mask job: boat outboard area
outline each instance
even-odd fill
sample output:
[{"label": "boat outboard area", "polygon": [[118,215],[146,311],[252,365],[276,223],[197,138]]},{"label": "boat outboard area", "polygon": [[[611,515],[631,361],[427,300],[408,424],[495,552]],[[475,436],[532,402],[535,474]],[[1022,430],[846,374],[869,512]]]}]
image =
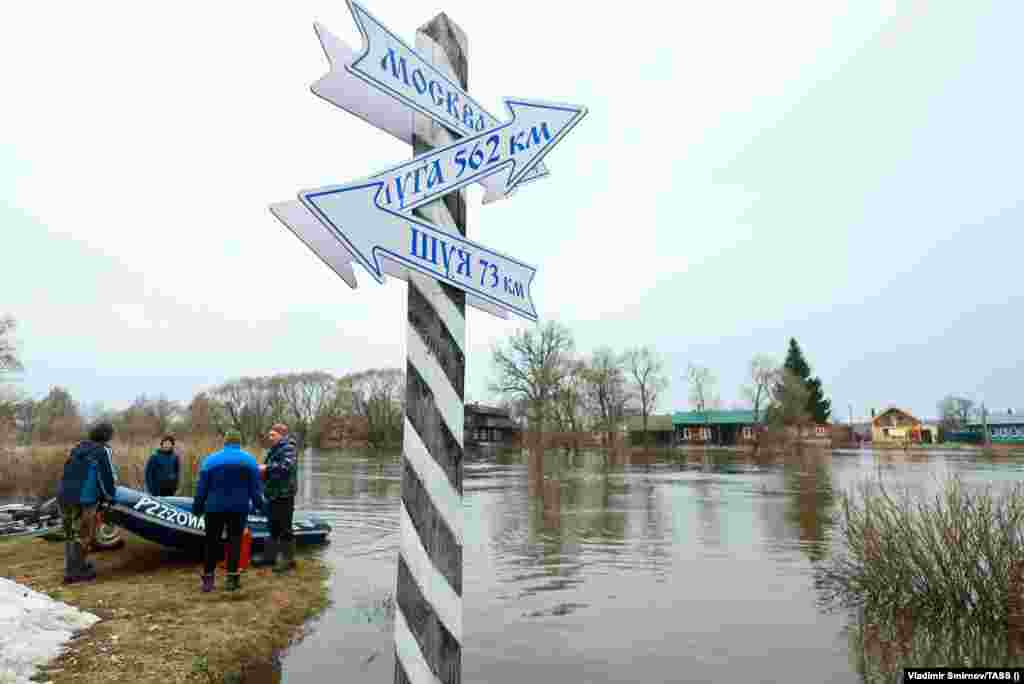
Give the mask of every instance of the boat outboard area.
[{"label": "boat outboard area", "polygon": [[[193,502],[192,497],[159,497],[122,486],[117,488],[114,501],[105,511],[104,515],[106,520],[150,541],[172,548],[185,549],[201,547],[205,536],[205,520],[192,512]],[[331,531],[330,525],[322,518],[297,511],[293,519],[293,533],[297,544],[304,545],[325,543]],[[247,521],[254,547],[260,548],[270,534],[268,518],[260,514],[251,512]]]}]

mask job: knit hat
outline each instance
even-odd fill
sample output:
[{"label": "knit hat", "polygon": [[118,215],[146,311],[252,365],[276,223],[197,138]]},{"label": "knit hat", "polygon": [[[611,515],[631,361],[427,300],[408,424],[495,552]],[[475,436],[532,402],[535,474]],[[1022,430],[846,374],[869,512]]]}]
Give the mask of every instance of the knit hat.
[{"label": "knit hat", "polygon": [[241,435],[239,431],[235,429],[230,429],[225,432],[224,439],[224,444],[241,444]]}]

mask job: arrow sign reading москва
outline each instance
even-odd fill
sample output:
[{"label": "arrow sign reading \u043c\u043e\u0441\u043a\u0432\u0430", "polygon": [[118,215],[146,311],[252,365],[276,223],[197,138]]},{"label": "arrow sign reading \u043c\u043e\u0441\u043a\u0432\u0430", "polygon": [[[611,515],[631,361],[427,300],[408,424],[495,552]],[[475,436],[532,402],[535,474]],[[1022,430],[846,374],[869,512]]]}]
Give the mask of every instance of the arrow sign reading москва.
[{"label": "arrow sign reading \u043c\u043e\u0441\u043a\u0432\u0430", "polygon": [[380,257],[389,258],[408,268],[423,272],[526,318],[537,320],[528,288],[536,269],[472,242],[410,217],[413,208],[488,176],[494,178],[506,189],[511,191],[587,112],[581,107],[522,100],[505,99],[512,119],[501,126],[417,156],[412,160],[358,182],[299,192],[299,197],[305,206],[344,243],[349,252],[379,281],[384,282]]},{"label": "arrow sign reading \u043c\u043e\u0441\u043a\u0432\u0430", "polygon": [[[412,140],[412,121],[405,108],[410,108],[427,116],[459,137],[474,135],[499,126],[500,122],[467,93],[449,76],[392,32],[356,2],[349,0],[348,4],[364,41],[363,51],[357,55],[343,42],[317,22],[315,28],[332,70],[310,87],[316,95],[411,144]],[[486,189],[484,204],[508,195],[487,176],[482,181]],[[519,185],[547,176],[547,170],[541,162],[529,171]],[[395,101],[404,106],[398,110],[394,107]]]}]

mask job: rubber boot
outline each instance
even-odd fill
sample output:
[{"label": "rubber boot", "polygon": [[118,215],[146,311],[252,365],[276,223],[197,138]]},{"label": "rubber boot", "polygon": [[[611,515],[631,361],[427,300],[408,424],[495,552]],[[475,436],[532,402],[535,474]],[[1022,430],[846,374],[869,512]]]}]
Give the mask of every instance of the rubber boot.
[{"label": "rubber boot", "polygon": [[201,577],[202,581],[201,590],[202,593],[209,593],[213,591],[214,587],[214,574],[205,575],[204,573]]},{"label": "rubber boot", "polygon": [[65,541],[64,548],[65,559],[64,574],[64,583],[69,584],[75,581],[76,570],[76,566],[74,562],[73,551],[74,542]]},{"label": "rubber boot", "polygon": [[296,552],[296,541],[293,537],[286,545],[286,549],[285,554],[288,568],[291,570],[295,569],[297,565],[295,558]]},{"label": "rubber boot", "polygon": [[278,548],[277,540],[268,537],[265,541],[261,565],[269,565],[273,566],[277,564]]},{"label": "rubber boot", "polygon": [[70,582],[78,582],[91,581],[96,578],[95,570],[84,564],[83,549],[82,545],[77,542],[71,542],[71,578]]},{"label": "rubber boot", "polygon": [[225,591],[232,592],[240,589],[240,573],[236,572],[234,573],[228,573],[226,576]]},{"label": "rubber boot", "polygon": [[289,572],[294,566],[293,554],[294,554],[293,546],[294,540],[284,541],[280,541],[281,550],[273,569],[273,573],[282,574]]},{"label": "rubber boot", "polygon": [[89,547],[79,544],[80,556],[79,563],[83,573],[95,577],[96,572],[94,564],[88,560]]}]

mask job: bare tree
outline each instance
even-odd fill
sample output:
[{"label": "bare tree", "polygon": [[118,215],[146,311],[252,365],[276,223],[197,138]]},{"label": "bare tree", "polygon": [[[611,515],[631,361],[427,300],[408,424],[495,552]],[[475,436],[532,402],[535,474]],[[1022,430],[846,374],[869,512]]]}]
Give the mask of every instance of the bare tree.
[{"label": "bare tree", "polygon": [[47,396],[36,404],[32,413],[33,423],[31,427],[34,441],[46,443],[73,441],[80,436],[82,426],[78,404],[74,400],[67,389],[56,386],[51,388]]},{"label": "bare tree", "polygon": [[492,364],[496,378],[490,385],[490,391],[505,398],[525,400],[529,409],[530,427],[537,433],[543,433],[545,413],[550,410],[549,403],[556,395],[566,371],[566,359],[571,355],[574,346],[570,330],[556,321],[549,321],[535,328],[526,328],[514,333],[506,343],[495,347],[492,352]]},{"label": "bare tree", "polygon": [[587,363],[586,375],[587,383],[587,393],[599,424],[606,435],[606,442],[610,445],[614,440],[614,435],[618,424],[623,418],[626,406],[631,398],[627,385],[623,364],[623,357],[614,353],[610,348],[603,347],[596,350]]},{"label": "bare tree", "polygon": [[186,410],[187,414],[186,422],[188,431],[194,434],[208,435],[223,431],[224,427],[221,413],[222,409],[207,393],[202,392],[194,396]]},{"label": "bare tree", "polygon": [[664,373],[664,363],[652,348],[644,346],[627,351],[626,359],[634,388],[635,395],[638,400],[642,418],[642,424],[645,444],[649,443],[648,426],[649,417],[656,407],[661,394],[668,386],[669,382]]},{"label": "bare tree", "polygon": [[760,423],[762,407],[766,407],[770,400],[772,386],[778,382],[780,367],[769,355],[756,355],[750,362],[748,369],[748,384],[743,387],[742,391],[745,397],[750,403],[753,410],[755,424]]},{"label": "bare tree", "polygon": [[347,400],[340,399],[344,405],[339,406],[340,413],[353,413],[366,419],[367,429],[367,441],[374,446],[382,446],[399,442],[402,437],[404,410],[402,400],[405,384],[405,374],[401,368],[383,368],[365,371],[347,376],[343,379],[350,390]]},{"label": "bare tree", "polygon": [[23,366],[19,358],[16,342],[13,338],[13,333],[16,327],[16,320],[10,315],[0,317],[0,378],[4,374],[23,370]]},{"label": "bare tree", "polygon": [[296,373],[279,376],[281,390],[287,406],[290,419],[290,428],[301,447],[314,443],[318,435],[314,433],[327,419],[340,416],[340,407],[337,401],[338,380],[328,372],[316,371],[314,372]]},{"label": "bare tree", "polygon": [[719,400],[715,391],[716,379],[710,368],[690,363],[687,372],[687,380],[689,387],[689,399],[693,409],[703,416],[707,423],[709,419],[709,412],[718,404]]},{"label": "bare tree", "polygon": [[568,358],[564,360],[565,366],[562,376],[562,381],[556,391],[554,404],[556,417],[561,430],[576,433],[582,430],[587,401],[586,388],[587,379],[586,372],[586,365],[582,360],[574,358]]}]

